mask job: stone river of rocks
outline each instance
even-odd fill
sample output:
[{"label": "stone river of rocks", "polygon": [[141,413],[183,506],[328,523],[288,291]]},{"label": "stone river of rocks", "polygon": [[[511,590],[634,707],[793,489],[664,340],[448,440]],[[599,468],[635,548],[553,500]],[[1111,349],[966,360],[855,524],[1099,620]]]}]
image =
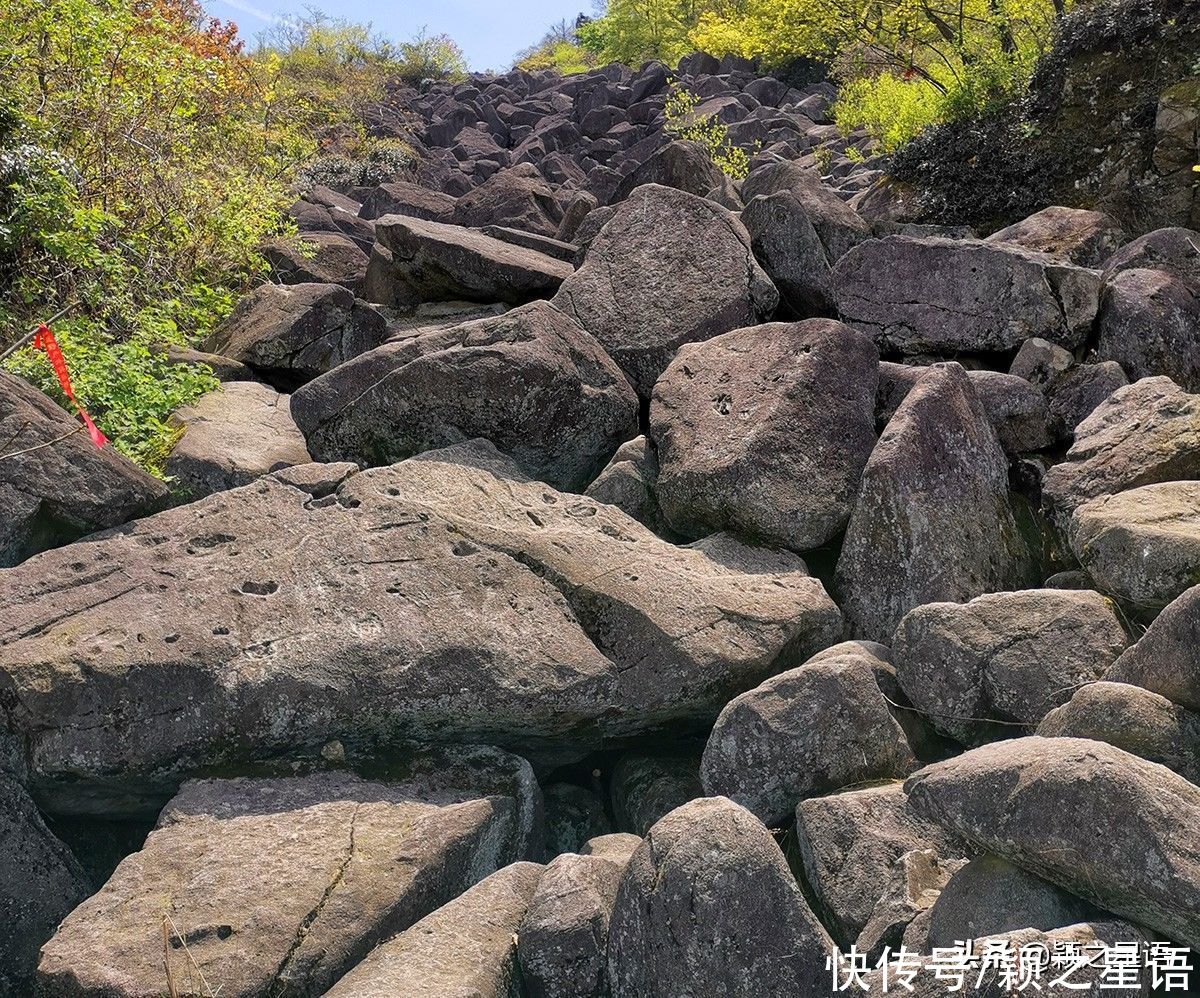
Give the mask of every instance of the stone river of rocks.
[{"label": "stone river of rocks", "polygon": [[[204,350],[172,356],[211,362],[224,386],[175,415],[183,434],[161,482],[71,431],[72,417],[11,374],[0,384],[0,516],[0,995],[275,998],[711,998],[830,995],[866,954],[850,993],[884,994],[903,946],[916,994],[946,994],[936,952],[1044,953],[1060,978],[1066,953],[1092,954],[1053,994],[1107,994],[1113,952],[1160,965],[1200,940],[1200,232],[1056,205],[992,234],[910,221],[868,139],[830,124],[831,84],[795,89],[738,61],[689,56],[678,68],[610,66],[571,78],[516,72],[400,92],[420,167],[374,189],[308,190],[292,211],[310,250],[273,242],[274,281],[249,294]],[[661,111],[670,86],[683,82],[754,156],[746,179],[731,182],[698,145],[670,138]],[[1003,960],[970,975],[964,993],[1001,997],[1015,986]]]}]

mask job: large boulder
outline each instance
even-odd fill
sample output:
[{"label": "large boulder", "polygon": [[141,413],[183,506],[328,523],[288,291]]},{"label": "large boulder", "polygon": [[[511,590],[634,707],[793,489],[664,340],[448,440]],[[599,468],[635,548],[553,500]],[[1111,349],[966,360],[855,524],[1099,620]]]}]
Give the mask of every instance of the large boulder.
[{"label": "large boulder", "polygon": [[1029,737],[988,745],[918,771],[905,782],[911,803],[921,814],[974,843],[1105,909],[1161,933],[1178,943],[1195,948],[1200,942],[1200,851],[1194,830],[1200,820],[1200,788],[1167,769],[1103,743],[1083,739]]},{"label": "large boulder", "polygon": [[322,232],[307,232],[295,237],[276,237],[264,244],[262,251],[270,266],[275,279],[283,284],[318,283],[337,284],[354,291],[361,285],[367,272],[368,254],[350,237],[340,233]]},{"label": "large boulder", "polygon": [[508,998],[516,992],[520,978],[517,956],[517,933],[526,915],[544,869],[536,863],[521,862],[503,868],[372,951],[325,995],[329,998],[378,998],[385,995],[425,995],[443,998]]},{"label": "large boulder", "polygon": [[312,462],[304,438],[292,417],[289,396],[280,394],[267,385],[255,382],[237,382],[227,384],[175,412],[171,422],[182,432],[164,465],[164,470],[172,480],[172,490],[178,499],[189,501],[247,484],[269,473]]},{"label": "large boulder", "polygon": [[0,514],[0,568],[15,565],[39,551],[68,542],[91,532],[120,524],[151,512],[167,496],[166,486],[131,463],[111,446],[96,448],[80,423],[44,394],[16,376],[0,371]]},{"label": "large boulder", "polygon": [[656,823],[629,862],[620,885],[610,923],[609,978],[613,998],[665,998],[670,995],[705,994],[750,998],[765,995],[815,995],[828,991],[826,960],[832,950],[827,934],[806,903],[782,853],[764,826],[750,813],[725,798],[698,799],[675,810]]},{"label": "large boulder", "polygon": [[852,944],[864,930],[886,888],[891,869],[905,854],[918,850],[932,850],[943,859],[968,855],[962,840],[917,814],[910,806],[901,784],[894,783],[801,800],[796,810],[797,846],[805,875],[820,910],[836,942],[844,948]]},{"label": "large boulder", "polygon": [[372,190],[363,202],[359,212],[361,218],[371,220],[394,214],[440,222],[450,222],[456,202],[455,197],[408,182],[383,183]]},{"label": "large boulder", "polygon": [[533,802],[516,796],[537,790],[527,763],[491,750],[460,750],[430,764],[429,771],[403,782],[375,782],[336,772],[308,776],[190,781],[170,803],[140,850],[122,862],[104,888],[70,915],[44,949],[39,968],[40,984],[50,994],[100,994],[129,998],[158,993],[165,972],[181,982],[198,973],[223,995],[249,997],[272,993],[322,994],[374,947],[524,853],[523,814]]},{"label": "large boulder", "polygon": [[894,236],[863,242],[845,254],[834,267],[833,289],[841,319],[873,337],[883,350],[902,354],[1007,351],[1017,349],[1025,339],[1038,336],[1071,349],[1084,344],[1099,306],[1100,274],[1010,245],[970,240]]},{"label": "large boulder", "polygon": [[914,706],[927,715],[934,728],[968,746],[1035,727],[1050,710],[1065,701],[1077,685],[1099,679],[1129,643],[1114,604],[1099,593],[1088,591],[1030,590],[981,596],[965,604],[935,603],[918,607],[901,619],[892,647],[898,682]]},{"label": "large boulder", "polygon": [[1200,580],[1200,481],[1153,484],[1096,499],[1078,508],[1071,519],[1069,534],[1072,549],[1099,588],[1132,605],[1138,611],[1151,617]]},{"label": "large boulder", "polygon": [[315,457],[324,461],[350,460],[365,465],[390,464],[418,453],[482,436],[515,459],[528,474],[568,491],[581,492],[604,466],[619,445],[637,433],[638,401],[620,368],[570,316],[547,302],[534,302],[501,315],[391,342],[356,358],[299,390],[293,398],[293,411]]},{"label": "large boulder", "polygon": [[207,349],[246,364],[280,390],[288,391],[383,343],[389,335],[387,321],[379,312],[338,285],[317,284],[279,285],[267,283],[243,297],[231,315],[209,339]]},{"label": "large boulder", "polygon": [[1102,275],[1107,283],[1122,271],[1133,269],[1144,269],[1165,271],[1176,274],[1191,281],[1200,280],[1200,232],[1178,227],[1170,227],[1150,232],[1133,240],[1125,245],[1105,262]]},{"label": "large boulder", "polygon": [[854,635],[887,642],[902,616],[916,606],[939,601],[964,601],[988,592],[1021,588],[1029,572],[1028,548],[1019,531],[1009,498],[1007,462],[995,433],[965,372],[957,363],[929,367],[892,417],[867,463],[837,566],[835,587]]},{"label": "large boulder", "polygon": [[864,782],[903,777],[917,767],[912,750],[875,674],[888,668],[865,644],[850,642],[823,651],[801,667],[772,678],[729,702],[717,720],[705,749],[700,772],[706,794],[726,796],[751,811],[770,828],[788,825],[800,800]]},{"label": "large boulder", "polygon": [[1117,361],[1132,379],[1166,374],[1187,391],[1200,391],[1200,279],[1189,281],[1165,270],[1127,269],[1119,272],[1105,288],[1097,324],[1097,357]]},{"label": "large boulder", "polygon": [[1200,478],[1200,396],[1187,393],[1167,377],[1146,378],[1115,391],[1075,428],[1075,440],[1064,461],[1047,471],[1043,484],[1043,499],[1050,512],[1064,529],[1075,509],[1096,498],[1155,483]]},{"label": "large boulder", "polygon": [[475,189],[457,200],[450,220],[457,225],[475,227],[494,225],[509,227],[547,237],[555,237],[563,216],[563,209],[550,186],[535,166],[525,163],[496,173]]},{"label": "large boulder", "polygon": [[675,189],[701,197],[720,185],[724,175],[714,163],[706,148],[697,142],[677,140],[668,143],[655,151],[645,160],[624,177],[608,200],[608,204],[616,204],[627,199],[635,189],[649,183]]},{"label": "large boulder", "polygon": [[1193,783],[1200,785],[1200,714],[1173,703],[1165,697],[1135,685],[1106,681],[1087,684],[1077,690],[1069,702],[1049,713],[1037,728],[1036,734],[1046,737],[1086,738],[1106,742],[1140,757],[1166,766]]},{"label": "large boulder", "polygon": [[874,412],[879,353],[869,339],[834,320],[816,319],[798,323],[773,323],[732,331],[702,343],[683,346],[655,385],[650,408],[650,436],[657,448],[659,470],[654,490],[667,522],[679,534],[692,538],[728,529],[772,544],[802,550],[818,547],[840,533],[848,521],[863,469],[875,443]]},{"label": "large boulder", "polygon": [[50,832],[22,784],[0,766],[0,994],[16,997],[33,993],[33,979],[42,945],[48,941],[63,918],[91,892],[85,872],[69,849]]},{"label": "large boulder", "polygon": [[198,766],[316,748],[335,738],[349,747],[384,748],[400,739],[494,742],[560,758],[581,754],[604,738],[709,723],[731,697],[833,642],[842,629],[839,611],[799,560],[727,544],[720,559],[668,544],[614,508],[530,481],[492,448],[481,443],[354,475],[320,498],[275,476],[145,520],[88,544],[48,553],[6,573],[0,601],[0,692],[13,728],[28,739],[33,779],[63,807],[81,807],[93,790],[101,807],[116,807],[122,791],[148,793]]},{"label": "large boulder", "polygon": [[997,231],[988,237],[987,242],[1010,244],[1058,258],[1082,267],[1099,268],[1126,242],[1126,236],[1120,225],[1110,216],[1102,212],[1055,206],[1044,209],[1021,221]]},{"label": "large boulder", "polygon": [[740,217],[750,234],[754,253],[779,291],[782,304],[797,318],[835,314],[835,305],[831,291],[832,266],[851,248],[871,236],[871,230],[858,214],[833,192],[819,185],[803,185],[750,199]]},{"label": "large boulder", "polygon": [[553,302],[569,313],[604,346],[630,378],[641,398],[648,398],[654,383],[682,344],[705,340],[727,331],[755,324],[772,313],[779,295],[752,255],[749,234],[731,212],[709,200],[654,183],[638,187],[616,210],[590,244],[582,267],[564,281]]},{"label": "large boulder", "polygon": [[1137,643],[1125,651],[1104,677],[1108,680],[1133,684],[1162,695],[1174,702],[1195,711],[1200,711],[1200,584],[1187,590],[1160,613]]},{"label": "large boulder", "polygon": [[607,962],[609,924],[621,875],[641,840],[631,835],[607,835],[589,842],[586,855],[565,854],[555,858],[545,869],[518,933],[518,953],[523,984],[529,998],[604,998],[608,995]]},{"label": "large boulder", "polygon": [[376,223],[377,240],[363,282],[363,296],[369,301],[401,308],[431,301],[460,300],[517,304],[551,295],[574,270],[570,263],[459,226],[393,215],[382,219]]}]

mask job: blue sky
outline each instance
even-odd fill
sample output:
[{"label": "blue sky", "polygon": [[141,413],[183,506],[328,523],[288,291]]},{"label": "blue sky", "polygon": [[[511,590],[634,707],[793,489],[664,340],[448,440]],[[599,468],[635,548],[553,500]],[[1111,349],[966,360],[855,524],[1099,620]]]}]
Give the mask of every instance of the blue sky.
[{"label": "blue sky", "polygon": [[565,17],[572,19],[580,12],[591,12],[592,0],[430,0],[424,3],[413,0],[345,0],[339,3],[307,3],[303,0],[203,0],[205,8],[212,16],[236,22],[243,37],[250,43],[274,19],[301,12],[308,6],[315,6],[329,14],[360,22],[371,22],[380,33],[395,40],[405,40],[426,25],[430,33],[448,33],[463,47],[472,70],[507,69],[515,53],[539,39],[549,25]]}]

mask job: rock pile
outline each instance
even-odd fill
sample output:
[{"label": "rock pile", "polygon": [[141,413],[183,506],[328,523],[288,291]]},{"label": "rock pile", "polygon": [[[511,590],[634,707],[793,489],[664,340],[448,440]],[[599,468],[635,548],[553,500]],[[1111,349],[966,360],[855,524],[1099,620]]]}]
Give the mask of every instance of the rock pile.
[{"label": "rock pile", "polygon": [[[608,67],[568,79],[517,72],[398,95],[414,119],[421,170],[371,190],[309,191],[292,211],[315,251],[272,246],[279,282],[252,292],[205,347],[226,384],[181,413],[170,489],[73,433],[72,418],[18,379],[0,374],[0,798],[0,993],[57,996],[496,996],[628,998],[832,994],[850,946],[870,960],[861,986],[879,994],[898,948],[908,950],[921,994],[939,994],[932,951],[969,940],[979,949],[1200,946],[1200,338],[1200,233],[1173,228],[1134,239],[1103,213],[1054,207],[991,235],[895,223],[864,143],[828,125],[829,85],[798,91],[732,61],[689,56],[674,73],[755,157],[740,183],[663,129],[668,69]],[[995,965],[967,993],[1008,994]]]}]

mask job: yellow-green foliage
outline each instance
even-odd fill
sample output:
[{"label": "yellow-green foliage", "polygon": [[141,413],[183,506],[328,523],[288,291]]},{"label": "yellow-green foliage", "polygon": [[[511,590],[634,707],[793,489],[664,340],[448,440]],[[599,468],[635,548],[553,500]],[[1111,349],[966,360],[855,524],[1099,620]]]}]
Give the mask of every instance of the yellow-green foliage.
[{"label": "yellow-green foliage", "polygon": [[[595,55],[600,63],[619,62],[635,66],[648,59],[659,59],[673,66],[683,56],[695,50],[690,34],[703,13],[724,11],[727,7],[717,0],[608,0],[604,15],[580,27],[577,32],[579,43]],[[728,9],[731,15],[736,16],[731,4]]]},{"label": "yellow-green foliage", "polygon": [[530,72],[547,71],[554,71],[564,76],[586,72],[595,65],[595,57],[577,43],[567,40],[548,40],[520,58],[515,64],[516,68]]},{"label": "yellow-green foliage", "polygon": [[747,152],[733,145],[728,136],[728,129],[711,115],[697,115],[700,99],[686,88],[676,87],[669,94],[664,107],[665,129],[679,139],[697,142],[705,148],[714,164],[733,180],[741,180],[747,176],[749,168],[749,156]]}]

